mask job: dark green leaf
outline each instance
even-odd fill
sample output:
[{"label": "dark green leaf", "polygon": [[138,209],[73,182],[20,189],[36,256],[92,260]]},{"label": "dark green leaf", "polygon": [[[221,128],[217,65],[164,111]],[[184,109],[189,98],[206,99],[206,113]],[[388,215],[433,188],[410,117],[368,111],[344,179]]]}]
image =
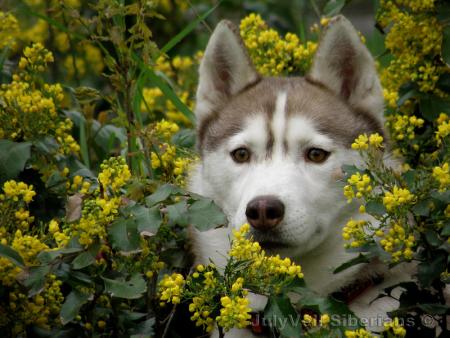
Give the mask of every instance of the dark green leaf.
[{"label": "dark green leaf", "polygon": [[447,312],[450,308],[449,306],[442,304],[419,304],[418,307],[426,313],[432,315],[443,315],[447,313]]},{"label": "dark green leaf", "polygon": [[188,207],[187,202],[184,200],[175,204],[167,206],[167,211],[171,224],[187,225],[189,224],[189,220],[187,212],[188,211]]},{"label": "dark green leaf", "polygon": [[57,258],[65,254],[70,254],[82,251],[84,249],[80,247],[78,248],[66,248],[57,250],[45,251],[41,251],[37,256],[38,260],[43,264],[47,264],[51,262]]},{"label": "dark green leaf", "polygon": [[144,208],[145,210],[138,219],[136,219],[137,225],[137,229],[139,233],[145,232],[149,234],[156,234],[159,228],[162,223],[162,217],[159,206],[155,206],[151,208]]},{"label": "dark green leaf", "polygon": [[26,163],[30,157],[31,153],[30,151],[31,147],[31,143],[29,142],[18,143],[3,139],[0,142],[0,182],[17,177],[24,168]]},{"label": "dark green leaf", "polygon": [[157,203],[164,201],[174,194],[182,194],[183,190],[173,185],[169,184],[165,184],[158,188],[153,194],[149,196],[145,199],[147,206],[151,207]]},{"label": "dark green leaf", "polygon": [[425,237],[428,244],[434,247],[438,247],[442,242],[442,240],[440,240],[436,232],[431,230],[427,230],[425,233]]},{"label": "dark green leaf", "polygon": [[439,117],[440,113],[445,113],[450,115],[450,102],[446,99],[431,95],[422,98],[420,102],[420,108],[425,119],[429,121],[433,121]]},{"label": "dark green leaf", "polygon": [[61,308],[60,315],[62,324],[65,325],[74,319],[78,314],[83,304],[85,304],[88,300],[90,295],[81,292],[77,290],[73,290],[66,298]]},{"label": "dark green leaf", "polygon": [[450,66],[450,25],[446,25],[443,30],[442,49],[442,56],[443,60],[447,63],[448,66]]},{"label": "dark green leaf", "polygon": [[280,333],[280,336],[283,337],[295,338],[296,337],[300,338],[302,330],[301,319],[292,305],[290,299],[285,295],[281,295],[277,296],[270,296],[268,300],[267,304],[264,310],[264,318],[270,322]]},{"label": "dark green leaf", "polygon": [[397,102],[397,106],[402,106],[405,102],[413,97],[417,96],[418,92],[417,87],[413,82],[409,82],[399,88],[399,98]]},{"label": "dark green leaf", "polygon": [[119,279],[115,280],[102,277],[104,281],[105,287],[105,291],[111,294],[111,296],[120,298],[131,299],[135,299],[140,298],[147,289],[145,281],[140,274],[136,274],[127,281],[123,279]]},{"label": "dark green leaf", "polygon": [[448,73],[443,73],[439,78],[438,83],[437,81],[437,86],[441,89],[447,92],[450,92],[450,74]]},{"label": "dark green leaf", "polygon": [[41,292],[44,288],[45,283],[46,279],[46,275],[50,272],[50,266],[46,265],[39,266],[31,267],[26,269],[20,274],[18,278],[20,279],[22,284],[26,286],[29,290],[28,295],[31,297]]},{"label": "dark green leaf", "polygon": [[437,200],[446,203],[450,203],[450,190],[448,190],[444,192],[438,192],[436,191],[431,193],[430,195]]},{"label": "dark green leaf", "polygon": [[334,274],[338,273],[355,265],[361,264],[364,263],[369,263],[371,259],[372,258],[368,255],[363,255],[361,252],[358,256],[338,266],[333,272]]},{"label": "dark green leaf", "polygon": [[377,216],[381,216],[385,215],[387,211],[385,207],[382,202],[373,200],[368,202],[367,203],[365,207],[367,213],[370,214]]},{"label": "dark green leaf", "polygon": [[0,244],[0,256],[8,259],[13,263],[19,267],[24,269],[25,265],[25,264],[20,254],[10,247],[2,244]]},{"label": "dark green leaf", "polygon": [[440,277],[441,273],[446,270],[446,255],[440,254],[433,257],[432,261],[421,262],[418,267],[418,274],[417,274],[419,281],[423,287],[429,287],[434,280]]},{"label": "dark green leaf", "polygon": [[108,234],[113,248],[121,251],[126,252],[134,251],[140,248],[140,238],[139,234],[137,230],[137,223],[132,219],[126,219],[120,218],[111,224],[108,230]]},{"label": "dark green leaf", "polygon": [[441,232],[441,235],[444,236],[450,236],[450,222],[447,222],[444,226]]},{"label": "dark green leaf", "polygon": [[89,251],[85,251],[78,255],[72,262],[72,268],[76,270],[81,269],[90,265],[94,263],[96,258],[94,254],[93,253]]},{"label": "dark green leaf", "polygon": [[413,213],[417,216],[428,216],[430,211],[430,201],[427,199],[423,200],[421,200],[415,204],[412,208]]},{"label": "dark green leaf", "polygon": [[226,217],[220,209],[212,200],[207,199],[203,199],[193,203],[189,208],[188,213],[188,218],[189,224],[191,224],[200,230],[206,230],[226,223]]},{"label": "dark green leaf", "polygon": [[195,144],[195,140],[196,134],[195,136],[195,131],[191,129],[182,129],[172,137],[172,143],[180,147],[188,148],[192,148]]},{"label": "dark green leaf", "polygon": [[328,17],[334,16],[340,13],[340,12],[343,8],[345,5],[345,0],[329,0],[325,6],[323,10],[323,14]]},{"label": "dark green leaf", "polygon": [[155,323],[155,318],[150,318],[138,324],[133,328],[130,331],[130,338],[142,338],[146,337],[150,338],[153,337],[154,332],[153,328]]}]

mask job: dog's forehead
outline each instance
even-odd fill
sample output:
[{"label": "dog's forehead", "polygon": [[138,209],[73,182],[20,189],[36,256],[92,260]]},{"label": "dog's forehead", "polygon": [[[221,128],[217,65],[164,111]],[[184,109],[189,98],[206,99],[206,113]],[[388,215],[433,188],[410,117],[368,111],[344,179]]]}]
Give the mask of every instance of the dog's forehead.
[{"label": "dog's forehead", "polygon": [[[286,95],[286,99],[283,109],[283,115],[287,126],[292,118],[300,116],[305,118],[312,122],[317,131],[327,136],[337,143],[348,147],[359,134],[364,133],[378,132],[382,134],[383,130],[377,121],[368,114],[350,107],[342,100],[321,84],[305,78],[265,78],[231,99],[220,111],[215,111],[198,126],[198,134],[200,150],[206,150],[211,151],[215,149],[232,136],[242,131],[248,124],[244,122],[251,120],[258,115],[262,115],[268,127],[260,131],[270,133],[272,120],[277,108],[277,100],[281,94]],[[303,133],[300,129],[297,133]]]}]

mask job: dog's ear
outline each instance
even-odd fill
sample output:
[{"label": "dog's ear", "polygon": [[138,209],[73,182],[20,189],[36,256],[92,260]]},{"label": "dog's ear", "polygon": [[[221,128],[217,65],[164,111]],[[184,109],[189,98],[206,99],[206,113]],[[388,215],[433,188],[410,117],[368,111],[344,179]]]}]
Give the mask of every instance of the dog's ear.
[{"label": "dog's ear", "polygon": [[223,20],[216,27],[209,41],[199,68],[199,83],[197,92],[196,113],[197,120],[200,121],[206,117],[213,111],[220,108],[230,97],[236,94],[247,86],[255,82],[259,79],[259,75],[256,71],[248,55],[244,44],[239,35],[239,30],[229,21]]},{"label": "dog's ear", "polygon": [[362,42],[360,37],[350,22],[342,16],[337,16],[331,20],[319,44],[318,50],[314,59],[312,69],[308,76],[311,80],[320,82],[347,101],[350,105],[359,110],[368,113],[381,122],[383,118],[383,108],[384,102],[380,82],[376,70],[374,61],[370,53],[366,47]]}]

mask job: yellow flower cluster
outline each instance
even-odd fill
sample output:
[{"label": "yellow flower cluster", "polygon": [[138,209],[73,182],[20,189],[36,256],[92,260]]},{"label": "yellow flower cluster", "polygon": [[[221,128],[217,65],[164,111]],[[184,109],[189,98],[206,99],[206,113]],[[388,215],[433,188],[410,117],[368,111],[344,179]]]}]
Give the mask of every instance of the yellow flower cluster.
[{"label": "yellow flower cluster", "polygon": [[207,303],[203,297],[193,297],[192,302],[189,306],[189,311],[193,313],[190,319],[195,322],[196,326],[200,327],[201,325],[205,330],[207,332],[211,332],[214,328],[214,319],[210,317],[211,311],[211,306]]},{"label": "yellow flower cluster", "polygon": [[389,93],[397,92],[401,85],[407,82],[414,81],[419,85],[419,89],[424,92],[434,91],[436,83],[446,66],[439,65],[434,61],[436,56],[441,53],[442,26],[434,16],[427,15],[427,11],[434,9],[434,1],[416,1],[405,0],[401,1],[383,0],[380,5],[380,10],[378,16],[378,21],[382,27],[387,27],[391,25],[386,37],[385,43],[387,48],[395,57],[391,62],[388,67],[383,70],[381,76],[382,83]]},{"label": "yellow flower cluster", "polygon": [[389,127],[392,136],[397,140],[402,140],[406,139],[411,140],[415,138],[415,129],[423,126],[424,120],[415,116],[399,115],[394,115],[392,116],[388,116],[386,126]]},{"label": "yellow flower cluster", "polygon": [[414,253],[412,250],[415,244],[415,240],[414,235],[410,234],[410,235],[407,234],[404,226],[397,222],[392,222],[391,227],[386,235],[380,231],[376,233],[381,237],[385,237],[379,241],[384,250],[392,255],[393,262],[399,261],[402,257],[408,260],[412,259]]},{"label": "yellow flower cluster", "polygon": [[16,43],[16,39],[19,33],[19,27],[18,20],[11,14],[0,11],[0,50],[7,48],[14,48]]},{"label": "yellow flower cluster", "polygon": [[377,336],[372,335],[370,332],[362,328],[354,330],[346,330],[345,333],[345,337],[348,338],[377,338]]},{"label": "yellow flower cluster", "polygon": [[[89,246],[97,240],[101,241],[106,238],[106,228],[117,216],[121,201],[120,191],[122,187],[128,183],[131,177],[131,173],[124,159],[120,157],[112,157],[102,163],[100,167],[101,171],[98,176],[100,187],[94,190],[84,203],[81,218],[76,222],[72,224],[69,234],[72,236],[79,236],[79,243],[85,246]],[[66,236],[57,233],[60,238],[58,240],[55,233],[55,240],[60,241],[64,240]],[[88,186],[83,187],[87,193]]]},{"label": "yellow flower cluster", "polygon": [[433,168],[432,176],[439,182],[439,191],[443,192],[447,190],[450,185],[450,178],[449,165],[446,161],[442,166],[437,166]]},{"label": "yellow flower cluster", "polygon": [[437,120],[437,129],[435,137],[438,145],[440,146],[443,142],[441,141],[445,138],[449,135],[450,135],[450,123],[449,118],[447,114],[441,113],[438,119]]},{"label": "yellow flower cluster", "polygon": [[364,134],[359,135],[351,145],[352,149],[357,150],[368,150],[370,145],[374,148],[381,148],[384,140],[382,136],[377,133],[376,133],[368,135]]},{"label": "yellow flower cluster", "polygon": [[301,271],[301,267],[293,262],[288,258],[281,259],[279,255],[273,256],[267,256],[258,243],[253,241],[252,238],[248,239],[246,238],[249,232],[250,228],[249,224],[243,224],[239,230],[234,230],[233,233],[234,239],[233,239],[231,248],[229,252],[229,256],[242,261],[251,260],[252,262],[250,270],[255,274],[262,275],[266,278],[274,276],[284,276],[289,279],[294,277],[303,278],[303,274]]},{"label": "yellow flower cluster", "polygon": [[4,195],[0,195],[0,200],[4,200],[6,198],[10,198],[14,201],[19,201],[20,198],[26,203],[30,203],[33,199],[36,194],[34,190],[32,185],[28,185],[23,182],[18,182],[11,180],[4,183],[3,188]]},{"label": "yellow flower cluster", "polygon": [[384,332],[389,332],[393,334],[394,334],[395,337],[405,337],[406,335],[406,330],[400,325],[399,320],[396,316],[392,321],[384,323]]},{"label": "yellow flower cluster", "polygon": [[43,73],[46,69],[48,63],[54,62],[53,54],[45,48],[40,42],[34,44],[30,47],[26,47],[23,52],[24,56],[20,58],[19,64],[19,68],[27,71],[31,73],[38,72]]},{"label": "yellow flower cluster", "polygon": [[345,246],[355,247],[359,247],[365,244],[368,236],[369,235],[368,230],[368,222],[364,220],[356,220],[350,219],[344,227],[343,229],[342,236],[344,240],[352,240],[351,244]]},{"label": "yellow flower cluster", "polygon": [[116,193],[126,184],[127,184],[131,177],[131,173],[125,160],[123,157],[113,157],[103,162],[100,166],[101,171],[98,176],[98,179],[104,190],[112,189],[112,193]]},{"label": "yellow flower cluster", "polygon": [[383,203],[388,211],[391,211],[396,208],[404,206],[410,204],[415,201],[415,197],[408,189],[404,188],[399,188],[398,186],[394,186],[392,192],[386,191],[383,197]]},{"label": "yellow flower cluster", "polygon": [[252,13],[240,21],[240,33],[249,52],[250,56],[258,71],[264,75],[274,75],[298,73],[303,74],[310,68],[314,54],[317,48],[317,43],[309,41],[303,44],[296,34],[291,33],[287,33],[284,38],[280,37],[277,31],[269,28],[260,15]]},{"label": "yellow flower cluster", "polygon": [[361,198],[372,191],[371,178],[366,174],[361,175],[359,172],[353,175],[346,181],[350,184],[344,187],[344,195],[347,199],[349,204],[355,197]]},{"label": "yellow flower cluster", "polygon": [[156,135],[167,141],[170,141],[171,137],[176,133],[179,131],[179,126],[175,123],[162,119],[156,123],[154,128]]},{"label": "yellow flower cluster", "polygon": [[215,318],[219,326],[223,327],[225,332],[234,327],[240,328],[244,328],[250,324],[251,315],[250,314],[251,310],[249,306],[249,301],[247,298],[238,296],[234,297],[225,296],[220,299],[222,308],[220,310],[220,315]]},{"label": "yellow flower cluster", "polygon": [[173,273],[172,275],[165,275],[159,284],[160,295],[159,299],[164,302],[164,301],[168,303],[176,304],[180,303],[182,294],[183,288],[185,284],[185,280],[183,276],[177,273]]}]

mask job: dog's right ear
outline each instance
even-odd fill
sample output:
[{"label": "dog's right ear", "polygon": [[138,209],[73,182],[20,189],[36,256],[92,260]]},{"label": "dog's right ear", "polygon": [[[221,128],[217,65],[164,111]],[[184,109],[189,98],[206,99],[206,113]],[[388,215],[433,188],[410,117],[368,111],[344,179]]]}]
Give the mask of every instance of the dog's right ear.
[{"label": "dog's right ear", "polygon": [[209,41],[199,68],[199,82],[196,101],[196,111],[197,122],[201,122],[205,118],[211,113],[223,106],[230,97],[236,94],[249,85],[257,81],[260,77],[256,71],[248,55],[242,39],[240,38],[238,29],[229,21],[223,20],[216,27]]}]

